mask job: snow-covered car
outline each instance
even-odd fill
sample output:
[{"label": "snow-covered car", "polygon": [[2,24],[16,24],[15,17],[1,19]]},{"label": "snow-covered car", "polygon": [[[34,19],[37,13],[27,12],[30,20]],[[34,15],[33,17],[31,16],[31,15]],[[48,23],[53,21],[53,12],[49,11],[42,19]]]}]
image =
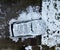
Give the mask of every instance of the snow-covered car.
[{"label": "snow-covered car", "polygon": [[[45,28],[43,27],[44,25],[43,21],[39,19],[33,19],[35,20],[22,21],[17,21],[17,20],[11,23],[10,26],[10,36],[14,37],[18,37],[31,36],[35,36],[40,35],[46,33],[44,32]],[[44,28],[44,29],[43,30],[43,28]]]},{"label": "snow-covered car", "polygon": [[[22,38],[22,37],[28,37],[28,38],[35,37],[39,35],[41,35],[46,33],[46,24],[42,18],[41,13],[39,11],[38,9],[39,9],[38,6],[35,7],[30,6],[26,9],[27,10],[27,12],[23,12],[21,14],[19,14],[19,16],[17,17],[17,19],[12,19],[9,21],[9,32],[10,32],[10,37]],[[38,9],[37,8],[38,8]]]}]

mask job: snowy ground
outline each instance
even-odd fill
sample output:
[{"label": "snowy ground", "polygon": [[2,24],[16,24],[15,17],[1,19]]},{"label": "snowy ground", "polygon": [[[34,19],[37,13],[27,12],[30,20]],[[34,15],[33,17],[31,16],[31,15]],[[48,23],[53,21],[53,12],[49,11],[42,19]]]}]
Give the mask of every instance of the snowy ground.
[{"label": "snowy ground", "polygon": [[42,36],[42,44],[43,44],[47,45],[51,47],[55,45],[60,44],[59,40],[60,42],[60,1],[56,0],[57,1],[53,0],[51,0],[49,1],[43,2],[42,5],[42,17],[46,24],[47,28],[47,34]]}]

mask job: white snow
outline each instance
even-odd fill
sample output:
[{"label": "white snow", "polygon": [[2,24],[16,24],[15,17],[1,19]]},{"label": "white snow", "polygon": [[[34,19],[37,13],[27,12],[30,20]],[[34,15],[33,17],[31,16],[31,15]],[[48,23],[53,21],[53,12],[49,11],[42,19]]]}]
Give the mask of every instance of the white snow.
[{"label": "white snow", "polygon": [[18,19],[20,21],[25,21],[33,19],[38,19],[42,16],[41,15],[38,10],[39,10],[39,6],[34,6],[36,7],[28,6],[30,7],[26,8],[27,12],[22,11],[22,12],[23,13],[19,14]]},{"label": "white snow", "polygon": [[8,37],[11,39],[15,42],[18,42],[19,38],[17,37]]},{"label": "white snow", "polygon": [[[42,17],[46,24],[48,32],[47,35],[42,35],[42,43],[43,45],[47,45],[47,46],[51,47],[55,45],[60,44],[59,40],[60,42],[60,36],[59,38],[60,34],[60,15],[57,14],[60,14],[60,6],[59,8],[60,4],[60,1],[56,0],[57,1],[51,0],[48,2],[49,1],[44,2],[43,0],[42,7]],[[59,20],[58,18],[59,16]],[[48,6],[48,7],[47,8],[47,6]],[[48,37],[47,38],[47,36],[48,36]]]},{"label": "white snow", "polygon": [[25,47],[25,50],[32,50],[32,46],[28,45],[30,46]]}]

